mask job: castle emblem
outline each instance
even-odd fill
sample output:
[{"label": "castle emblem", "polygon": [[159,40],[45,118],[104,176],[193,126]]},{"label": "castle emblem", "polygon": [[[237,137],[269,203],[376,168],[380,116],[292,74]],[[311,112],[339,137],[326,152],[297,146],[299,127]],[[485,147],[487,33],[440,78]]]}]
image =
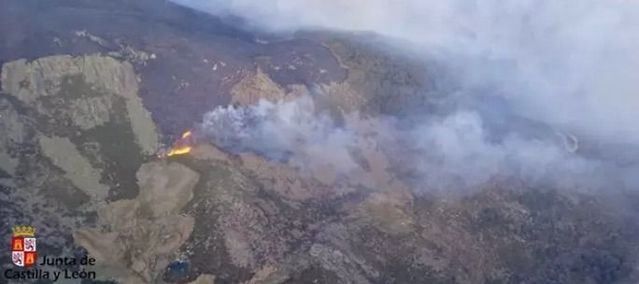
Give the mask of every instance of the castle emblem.
[{"label": "castle emblem", "polygon": [[11,246],[12,260],[15,265],[22,267],[29,267],[33,266],[36,262],[37,258],[37,250],[35,234],[36,230],[33,226],[13,226],[13,232]]}]

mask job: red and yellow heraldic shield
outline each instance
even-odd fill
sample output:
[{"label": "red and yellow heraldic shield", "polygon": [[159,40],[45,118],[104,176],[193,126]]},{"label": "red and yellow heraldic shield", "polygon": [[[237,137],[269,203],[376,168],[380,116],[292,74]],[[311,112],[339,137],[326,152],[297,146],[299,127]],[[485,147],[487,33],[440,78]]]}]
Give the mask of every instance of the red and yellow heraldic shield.
[{"label": "red and yellow heraldic shield", "polygon": [[15,226],[13,229],[13,234],[11,243],[12,259],[13,263],[18,266],[23,267],[29,267],[33,266],[36,262],[37,258],[37,250],[35,234],[35,228],[30,226]]}]

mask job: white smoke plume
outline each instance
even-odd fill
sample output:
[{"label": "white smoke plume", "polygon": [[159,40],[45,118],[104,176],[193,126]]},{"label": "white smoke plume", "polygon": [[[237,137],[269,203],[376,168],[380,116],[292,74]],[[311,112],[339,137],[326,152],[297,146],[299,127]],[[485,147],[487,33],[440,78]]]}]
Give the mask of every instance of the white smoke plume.
[{"label": "white smoke plume", "polygon": [[623,174],[615,173],[621,168],[611,167],[595,160],[586,159],[572,153],[562,144],[559,135],[553,139],[526,139],[514,133],[498,141],[490,141],[481,117],[474,111],[459,111],[438,119],[421,119],[408,128],[402,126],[403,121],[391,117],[363,118],[353,114],[348,122],[338,125],[326,114],[317,111],[309,96],[290,101],[274,103],[262,100],[256,105],[245,107],[219,107],[205,115],[200,131],[212,139],[214,143],[233,152],[254,152],[275,160],[281,161],[303,170],[315,170],[328,167],[341,176],[357,174],[361,167],[354,158],[352,150],[360,148],[363,141],[371,142],[387,155],[393,164],[399,165],[398,171],[408,172],[411,177],[406,179],[417,191],[440,192],[465,191],[478,187],[496,177],[515,177],[535,185],[548,185],[559,188],[579,189],[583,191],[596,190],[623,183]]},{"label": "white smoke plume", "polygon": [[[218,15],[232,15],[242,17],[254,28],[272,31],[293,31],[303,29],[326,29],[372,31],[386,36],[401,49],[423,51],[423,56],[435,57],[455,71],[462,94],[474,102],[459,111],[435,121],[423,121],[411,130],[399,133],[422,155],[412,161],[421,175],[431,180],[461,180],[462,184],[471,185],[482,182],[497,174],[514,174],[532,180],[551,178],[565,186],[608,186],[637,187],[631,174],[637,167],[636,153],[622,162],[619,157],[632,152],[639,144],[639,51],[639,1],[557,0],[486,1],[464,0],[433,1],[415,0],[305,0],[273,0],[261,1],[239,0],[174,0],[178,3]],[[279,157],[298,153],[311,156],[313,151],[323,154],[322,145],[331,145],[331,149],[348,147],[357,137],[357,132],[337,127],[326,116],[291,120],[275,114],[274,119],[259,122],[257,128],[235,137],[245,149]],[[591,144],[614,146],[596,153],[608,158],[581,157],[548,140],[526,137],[515,131],[495,140],[487,127],[495,119],[509,119],[505,116],[485,117],[505,110],[481,101],[486,96],[497,96],[507,102],[509,112],[546,124],[566,138],[570,133]],[[261,108],[268,108],[270,112],[292,114],[289,105],[263,105],[248,110],[226,109],[227,114],[248,112],[263,115]],[[291,141],[308,141],[300,145]],[[313,145],[314,138],[321,142]],[[211,120],[212,113],[204,121]]]},{"label": "white smoke plume", "polygon": [[291,162],[295,166],[300,168],[329,166],[338,172],[345,173],[358,167],[351,158],[348,150],[356,145],[356,137],[353,131],[337,127],[327,115],[315,112],[314,104],[308,96],[293,101],[275,103],[263,100],[256,105],[248,107],[219,107],[205,114],[200,130],[209,137],[218,145],[235,152],[254,152],[276,160]]}]

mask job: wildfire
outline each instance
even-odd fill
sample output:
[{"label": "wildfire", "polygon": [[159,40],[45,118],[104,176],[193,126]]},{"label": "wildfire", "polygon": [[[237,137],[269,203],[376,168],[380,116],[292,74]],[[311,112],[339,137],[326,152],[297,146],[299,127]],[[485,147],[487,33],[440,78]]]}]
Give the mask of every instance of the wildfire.
[{"label": "wildfire", "polygon": [[173,148],[166,154],[168,157],[176,155],[181,155],[189,153],[191,151],[192,147],[188,146],[184,146],[184,147]]},{"label": "wildfire", "polygon": [[182,155],[190,153],[192,149],[193,140],[192,136],[192,132],[189,130],[182,134],[180,139],[176,141],[171,149],[167,152],[166,152],[164,156],[169,157],[178,155]]}]

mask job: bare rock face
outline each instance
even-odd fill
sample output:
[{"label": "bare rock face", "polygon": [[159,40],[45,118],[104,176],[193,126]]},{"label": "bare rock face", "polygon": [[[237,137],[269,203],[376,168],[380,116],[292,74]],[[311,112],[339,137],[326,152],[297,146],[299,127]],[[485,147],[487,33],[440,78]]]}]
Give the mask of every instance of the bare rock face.
[{"label": "bare rock face", "polygon": [[192,284],[214,284],[215,282],[215,276],[212,275],[202,274],[195,280],[189,283]]},{"label": "bare rock face", "polygon": [[[142,105],[139,97],[136,76],[130,64],[99,55],[76,57],[63,55],[46,57],[30,62],[19,60],[3,64],[1,73],[3,92],[9,96],[4,99],[7,106],[3,112],[5,129],[9,136],[4,136],[4,147],[8,149],[24,143],[37,142],[34,146],[40,149],[38,154],[51,161],[53,165],[66,172],[66,178],[79,190],[90,196],[92,202],[101,202],[129,185],[135,186],[131,170],[136,171],[143,156],[155,153],[158,146],[158,135],[148,112]],[[22,154],[13,151],[14,156],[0,155],[0,160],[7,171],[14,173]],[[22,155],[23,166],[30,161],[35,163],[39,157]],[[35,185],[36,179],[32,178],[24,181]],[[114,176],[113,171],[116,167],[120,169]]]},{"label": "bare rock face", "polygon": [[246,105],[256,104],[261,98],[270,101],[279,101],[284,99],[286,95],[284,90],[259,68],[255,73],[250,73],[231,88],[231,94],[232,96],[231,103],[236,103]]},{"label": "bare rock face", "polygon": [[107,197],[108,191],[108,187],[100,183],[102,172],[92,166],[88,159],[81,154],[73,143],[68,138],[39,136],[39,144],[44,156],[48,157],[54,165],[66,172],[65,177],[78,188],[84,191],[95,200],[103,200]]},{"label": "bare rock face", "polygon": [[[2,70],[2,81],[3,91],[16,97],[24,103],[34,105],[40,112],[54,116],[66,123],[70,123],[83,130],[88,130],[103,125],[109,121],[109,111],[113,106],[113,100],[109,96],[118,96],[124,98],[124,105],[128,114],[133,132],[139,145],[145,154],[153,154],[157,149],[158,139],[153,122],[150,118],[150,114],[143,107],[140,99],[137,95],[138,90],[137,79],[132,66],[128,63],[118,61],[110,57],[96,56],[73,57],[69,56],[51,56],[28,63],[25,59],[4,64]],[[89,85],[88,89],[89,93],[79,93],[82,83]]]},{"label": "bare rock face", "polygon": [[[145,195],[145,202],[132,204],[130,200],[115,201],[104,207],[107,202],[139,194],[136,173],[145,159],[155,152],[158,146],[158,138],[153,121],[138,96],[137,77],[129,63],[99,55],[91,55],[76,57],[63,55],[41,58],[30,62],[23,59],[2,65],[0,103],[0,131],[0,184],[2,188],[3,216],[8,224],[27,223],[36,227],[44,245],[42,252],[52,257],[56,255],[68,256],[74,249],[71,232],[86,226],[93,226],[96,212],[112,212],[97,214],[103,219],[111,220],[116,232],[124,232],[135,240],[159,238],[163,240],[149,245],[168,247],[168,251],[156,250],[158,254],[168,254],[172,247],[178,247],[188,235],[193,225],[191,219],[177,215],[175,206],[183,206],[191,196],[186,193],[191,183],[169,185],[182,186],[186,191],[179,191],[181,202],[161,200],[173,198],[173,192],[158,184],[141,184],[143,188],[150,188],[151,195]],[[80,233],[79,239],[87,240],[85,244],[106,262],[117,259],[126,251],[117,233],[87,230]],[[153,221],[139,220],[142,230],[130,223],[138,210],[148,211]],[[197,175],[171,166],[162,176],[176,176],[171,169],[189,179],[197,179]],[[154,267],[144,264],[135,266],[144,277],[151,277]],[[140,178],[157,177],[156,170],[143,167]],[[157,207],[141,206],[150,202]],[[171,238],[164,238],[172,234],[178,234]]]},{"label": "bare rock face", "polygon": [[137,176],[141,190],[138,198],[144,204],[148,205],[146,208],[153,217],[160,217],[165,215],[176,214],[190,201],[193,195],[192,191],[199,178],[198,174],[192,170],[178,163],[172,163],[166,164],[159,162],[144,164],[138,171]]},{"label": "bare rock face", "polygon": [[192,190],[200,177],[197,173],[182,165],[163,161],[159,161],[143,165],[138,172],[140,195],[135,199],[112,202],[99,212],[100,224],[108,228],[104,233],[98,229],[81,229],[74,233],[74,241],[88,250],[89,254],[95,257],[99,264],[109,276],[125,283],[156,283],[161,277],[161,273],[169,262],[174,257],[177,250],[189,237],[193,229],[194,221],[192,217],[178,214],[183,206],[191,200],[193,194]]}]

